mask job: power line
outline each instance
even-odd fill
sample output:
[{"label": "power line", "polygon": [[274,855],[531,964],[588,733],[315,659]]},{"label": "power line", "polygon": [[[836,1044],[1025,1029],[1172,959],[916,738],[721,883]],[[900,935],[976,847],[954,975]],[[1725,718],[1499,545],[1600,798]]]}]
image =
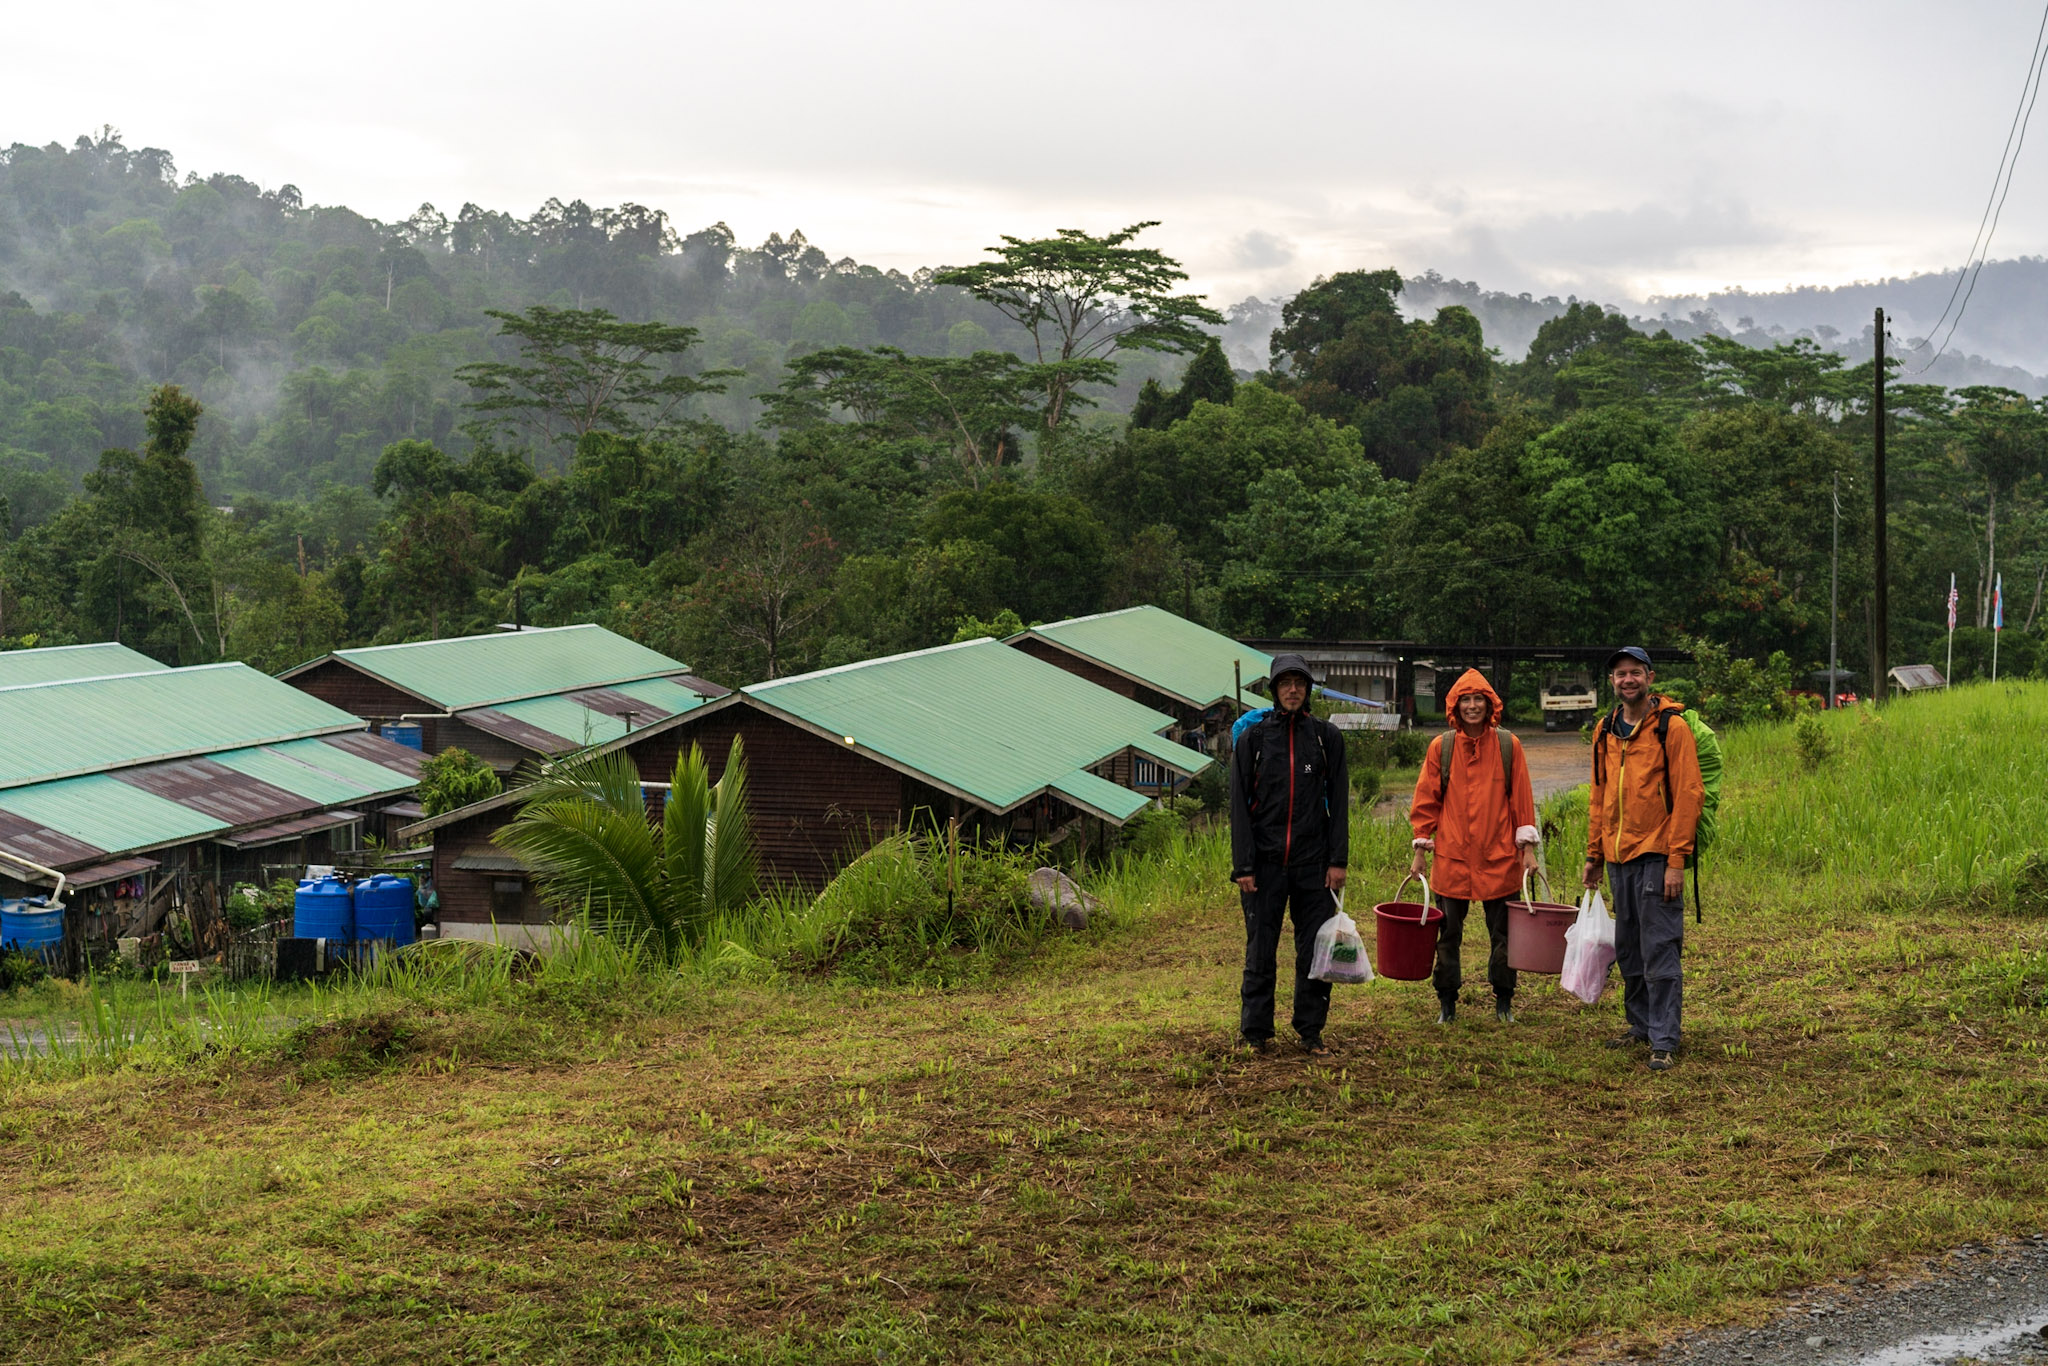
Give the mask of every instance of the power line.
[{"label": "power line", "polygon": [[2029,68],[1985,209],[1948,303],[1925,339],[1912,349],[1921,349],[1931,344],[1945,322],[1949,324],[1948,334],[1932,357],[1912,374],[1923,374],[1939,360],[1953,341],[1985,261],[2008,194],[2039,93],[2044,68],[2048,68],[2048,48],[2042,40],[2048,33],[2048,5],[2044,5],[2042,18],[2033,47]]}]

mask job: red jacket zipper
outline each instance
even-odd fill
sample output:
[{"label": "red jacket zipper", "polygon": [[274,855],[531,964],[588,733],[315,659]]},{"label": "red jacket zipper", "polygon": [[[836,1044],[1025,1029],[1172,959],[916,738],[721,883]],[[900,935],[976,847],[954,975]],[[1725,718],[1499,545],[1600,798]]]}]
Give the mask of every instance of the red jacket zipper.
[{"label": "red jacket zipper", "polygon": [[1287,827],[1283,847],[1283,867],[1291,865],[1291,837],[1294,812],[1294,801],[1295,779],[1294,775],[1295,757],[1295,724],[1289,723],[1289,782]]}]

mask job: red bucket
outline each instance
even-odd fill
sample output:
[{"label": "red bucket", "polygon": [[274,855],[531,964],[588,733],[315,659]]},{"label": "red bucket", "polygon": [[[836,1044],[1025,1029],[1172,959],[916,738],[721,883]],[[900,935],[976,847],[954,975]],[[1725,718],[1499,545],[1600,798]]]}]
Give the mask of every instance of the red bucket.
[{"label": "red bucket", "polygon": [[1576,922],[1579,912],[1575,906],[1530,899],[1526,874],[1522,899],[1508,902],[1508,933],[1507,964],[1513,970],[1553,975],[1561,973],[1567,948],[1566,933]]},{"label": "red bucket", "polygon": [[1393,980],[1420,981],[1431,976],[1442,912],[1431,903],[1427,879],[1412,873],[1397,889],[1397,898],[1409,881],[1420,880],[1426,901],[1419,903],[1396,900],[1375,905],[1376,939],[1376,964],[1379,975]]}]

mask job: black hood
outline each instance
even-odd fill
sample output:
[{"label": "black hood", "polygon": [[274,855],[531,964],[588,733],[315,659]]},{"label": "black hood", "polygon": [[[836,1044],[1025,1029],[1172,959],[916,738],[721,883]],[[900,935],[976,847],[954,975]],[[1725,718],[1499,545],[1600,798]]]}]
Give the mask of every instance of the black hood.
[{"label": "black hood", "polygon": [[1269,672],[1269,682],[1277,708],[1278,702],[1278,683],[1283,674],[1294,673],[1301,675],[1312,691],[1316,683],[1315,676],[1302,656],[1292,653],[1284,653],[1274,657],[1272,666]]}]

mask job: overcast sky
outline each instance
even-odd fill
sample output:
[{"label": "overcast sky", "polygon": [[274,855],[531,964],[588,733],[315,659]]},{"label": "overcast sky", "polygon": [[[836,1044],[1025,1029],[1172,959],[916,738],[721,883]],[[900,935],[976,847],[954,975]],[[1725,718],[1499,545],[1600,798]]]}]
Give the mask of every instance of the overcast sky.
[{"label": "overcast sky", "polygon": [[[1154,236],[1217,302],[1290,291],[1318,273],[1361,267],[1432,268],[1496,288],[1631,298],[1732,285],[1826,284],[1960,265],[1983,206],[2043,13],[2036,0],[1927,3],[1511,4],[1233,4],[1039,0],[1031,5],[817,3],[422,4],[384,7],[103,3],[84,10],[44,3],[9,14],[9,74],[0,84],[0,143],[64,141],[111,122],[131,145],[169,148],[182,171],[228,171],[392,220],[428,200],[452,215],[465,200],[525,215],[550,196],[664,208],[683,232],[723,219],[747,245],[798,228],[830,254],[898,268],[971,259],[997,236],[1164,220]],[[2048,112],[2022,158],[1993,255],[2048,252]]]}]

